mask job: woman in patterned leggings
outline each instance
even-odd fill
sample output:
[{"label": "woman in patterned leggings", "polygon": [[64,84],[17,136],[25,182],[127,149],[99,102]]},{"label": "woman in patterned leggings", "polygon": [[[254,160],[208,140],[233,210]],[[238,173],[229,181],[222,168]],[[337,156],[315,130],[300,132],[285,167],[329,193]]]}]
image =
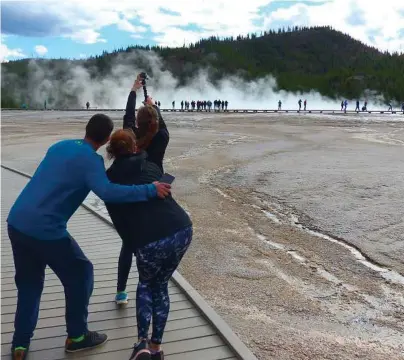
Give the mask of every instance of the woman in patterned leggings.
[{"label": "woman in patterned leggings", "polygon": [[[106,203],[107,209],[117,231],[122,239],[126,249],[130,249],[135,256],[139,275],[139,280],[136,297],[138,340],[134,347],[130,360],[140,360],[144,356],[151,356],[155,360],[163,359],[163,353],[160,348],[169,312],[170,302],[168,292],[168,282],[188,248],[192,240],[192,222],[188,215],[170,195],[164,200],[153,200],[142,203],[133,203],[124,205],[116,203]],[[107,151],[110,157],[115,160],[107,171],[107,175],[111,182],[125,185],[151,183],[160,179],[163,174],[159,166],[148,160],[144,150],[158,130],[158,114],[152,106],[147,105],[139,109],[136,120],[138,124],[137,138],[131,129],[118,130],[112,135]],[[151,319],[153,323],[152,335],[149,341],[148,335]]]},{"label": "woman in patterned leggings", "polygon": [[[151,140],[147,142],[142,150],[147,154],[147,160],[156,164],[164,174],[163,163],[165,152],[169,142],[169,133],[165,122],[160,112],[160,110],[152,99],[148,97],[148,104],[153,107],[157,111],[158,119],[158,130]],[[115,301],[118,305],[127,304],[128,300],[128,295],[126,291],[126,287],[132,263],[133,255],[132,249],[124,244],[123,242],[119,258],[118,270],[117,292],[115,296]],[[142,89],[142,82],[138,75],[128,96],[123,124],[123,128],[130,128],[136,133],[140,132],[144,135],[146,129],[142,121],[147,121],[147,118],[140,118],[140,123],[136,119],[136,110],[137,90]]]}]

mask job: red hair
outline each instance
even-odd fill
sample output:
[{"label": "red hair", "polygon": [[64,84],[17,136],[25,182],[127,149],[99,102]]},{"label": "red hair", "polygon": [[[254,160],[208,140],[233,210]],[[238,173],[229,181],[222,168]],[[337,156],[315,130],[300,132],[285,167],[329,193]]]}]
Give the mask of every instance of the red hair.
[{"label": "red hair", "polygon": [[109,158],[111,159],[130,154],[134,153],[136,141],[135,133],[130,129],[119,129],[112,134],[108,145],[106,150]]}]

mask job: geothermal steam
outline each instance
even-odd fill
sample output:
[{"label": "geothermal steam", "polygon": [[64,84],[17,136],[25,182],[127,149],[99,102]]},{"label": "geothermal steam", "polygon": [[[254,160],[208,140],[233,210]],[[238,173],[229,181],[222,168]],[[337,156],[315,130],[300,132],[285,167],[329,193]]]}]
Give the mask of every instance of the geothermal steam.
[{"label": "geothermal steam", "polygon": [[239,77],[231,76],[224,79],[215,85],[209,80],[209,69],[199,70],[187,82],[184,86],[179,86],[179,82],[169,71],[165,70],[161,59],[152,51],[135,51],[131,53],[118,54],[114,60],[110,71],[106,75],[95,78],[91,78],[90,72],[78,61],[55,62],[50,66],[50,62],[31,60],[29,64],[28,78],[24,84],[18,82],[13,74],[3,74],[3,86],[18,102],[26,102],[31,106],[41,106],[46,99],[48,108],[82,108],[88,100],[91,107],[106,108],[124,108],[129,91],[137,74],[145,70],[141,64],[147,64],[152,70],[152,77],[148,84],[149,94],[155,99],[160,101],[162,108],[171,108],[173,100],[179,108],[181,100],[228,100],[229,108],[248,109],[275,109],[281,99],[283,109],[296,109],[298,100],[307,100],[309,109],[335,109],[339,107],[340,100],[330,100],[313,91],[309,93],[297,94],[276,90],[276,80],[271,76],[247,83]]}]

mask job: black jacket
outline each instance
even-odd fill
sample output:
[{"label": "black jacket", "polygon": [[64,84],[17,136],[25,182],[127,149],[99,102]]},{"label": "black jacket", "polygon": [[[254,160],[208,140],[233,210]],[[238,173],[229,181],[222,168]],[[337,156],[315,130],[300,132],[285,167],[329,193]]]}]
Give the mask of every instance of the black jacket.
[{"label": "black jacket", "polygon": [[[152,140],[148,147],[144,150],[148,153],[148,160],[153,162],[158,165],[162,172],[164,172],[163,165],[163,160],[165,153],[169,140],[169,133],[166,125],[162,117],[160,110],[157,106],[154,106],[158,114],[159,120],[159,130]],[[136,135],[135,117],[136,103],[136,91],[131,91],[128,97],[125,113],[123,120],[123,128],[132,128]]]},{"label": "black jacket", "polygon": [[[133,250],[169,236],[173,235],[180,230],[192,225],[191,219],[178,203],[170,196],[165,199],[152,199],[147,202],[129,203],[105,203],[112,221],[117,231],[124,243],[131,247]],[[143,152],[139,154],[129,155],[115,160],[111,166],[107,171],[107,176],[111,182],[126,185],[137,185],[151,183],[160,179],[163,173],[155,163],[148,161],[147,153]]]}]

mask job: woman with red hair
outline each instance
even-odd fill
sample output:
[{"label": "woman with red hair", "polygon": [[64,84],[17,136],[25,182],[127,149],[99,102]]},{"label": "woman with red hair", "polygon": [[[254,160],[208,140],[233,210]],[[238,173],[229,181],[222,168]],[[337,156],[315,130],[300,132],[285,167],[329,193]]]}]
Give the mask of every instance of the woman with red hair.
[{"label": "woman with red hair", "polygon": [[[193,230],[191,220],[187,214],[171,195],[164,200],[122,205],[118,204],[106,203],[107,209],[113,223],[123,242],[123,246],[131,251],[131,256],[135,255],[139,276],[136,298],[138,341],[135,345],[130,360],[141,359],[147,350],[151,352],[152,359],[159,360],[164,358],[160,347],[169,312],[168,282],[191,243]],[[109,157],[115,160],[106,173],[111,182],[121,184],[144,184],[157,181],[162,177],[163,173],[159,166],[149,160],[145,151],[159,130],[159,122],[157,110],[152,105],[146,105],[138,110],[136,121],[137,129],[137,135],[130,129],[117,130],[111,137],[107,150]],[[148,333],[151,319],[153,323],[152,336],[148,340]],[[118,275],[118,282],[125,280],[126,286],[127,274]]]}]

